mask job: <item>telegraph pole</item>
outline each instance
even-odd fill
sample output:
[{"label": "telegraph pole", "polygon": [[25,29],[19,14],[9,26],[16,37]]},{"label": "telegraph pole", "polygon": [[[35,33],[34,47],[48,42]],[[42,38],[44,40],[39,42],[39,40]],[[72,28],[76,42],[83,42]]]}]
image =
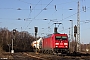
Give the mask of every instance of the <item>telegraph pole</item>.
[{"label": "telegraph pole", "polygon": [[77,51],[80,52],[80,14],[79,16],[80,13],[79,8],[80,10],[80,5],[78,0],[78,5],[77,18]]}]

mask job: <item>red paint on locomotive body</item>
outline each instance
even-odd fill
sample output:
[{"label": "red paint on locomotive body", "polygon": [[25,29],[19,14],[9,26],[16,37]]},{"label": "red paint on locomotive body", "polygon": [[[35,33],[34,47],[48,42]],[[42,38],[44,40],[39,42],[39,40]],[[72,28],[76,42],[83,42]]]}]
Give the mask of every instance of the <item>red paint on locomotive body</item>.
[{"label": "red paint on locomotive body", "polygon": [[64,49],[68,49],[69,47],[68,35],[67,34],[63,34],[58,33],[49,35],[48,36],[43,38],[42,48],[45,50],[53,50],[56,49],[54,50],[59,49],[57,50]]}]

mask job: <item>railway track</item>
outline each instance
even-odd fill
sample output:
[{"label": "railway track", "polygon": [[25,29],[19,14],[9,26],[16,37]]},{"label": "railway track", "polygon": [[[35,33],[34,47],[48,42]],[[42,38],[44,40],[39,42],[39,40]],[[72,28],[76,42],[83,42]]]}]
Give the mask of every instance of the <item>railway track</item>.
[{"label": "railway track", "polygon": [[85,55],[87,54],[83,55],[79,56],[80,55],[74,56],[76,55],[57,55],[59,56],[55,55],[45,54],[40,54],[42,53],[38,54],[32,53],[29,52],[24,54],[27,55],[27,56],[35,58],[41,60],[90,60],[90,55]]},{"label": "railway track", "polygon": [[[7,59],[16,60],[90,60],[90,55],[88,54],[83,55],[79,56],[78,54],[77,56],[70,54],[72,55],[53,55],[40,53],[37,54],[33,52],[27,52],[19,53],[21,52],[17,53],[9,54],[5,54],[3,55],[10,56],[11,56],[11,58],[7,58]],[[3,58],[5,58],[4,56]]]},{"label": "railway track", "polygon": [[62,59],[70,60],[71,58],[71,60],[75,59],[75,60],[79,59],[80,60],[80,59],[84,60],[82,59],[90,60],[90,54],[75,53],[65,54],[60,55],[62,54],[58,55],[54,55],[46,54],[41,54],[43,53],[37,54],[35,55],[36,54],[27,53],[28,55],[32,54],[30,55],[34,55],[34,58],[36,56],[38,58],[46,59],[51,60],[64,60]]}]

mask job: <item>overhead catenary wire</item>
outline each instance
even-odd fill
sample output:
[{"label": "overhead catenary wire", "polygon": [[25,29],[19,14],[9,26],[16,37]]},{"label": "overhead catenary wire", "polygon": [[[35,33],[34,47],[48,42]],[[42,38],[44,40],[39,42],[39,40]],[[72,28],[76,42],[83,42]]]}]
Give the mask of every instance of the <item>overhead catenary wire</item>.
[{"label": "overhead catenary wire", "polygon": [[39,1],[34,7],[33,9],[31,5],[30,6],[30,12],[28,18],[31,14],[32,10],[36,9],[35,8],[41,0],[39,0]]},{"label": "overhead catenary wire", "polygon": [[[37,4],[41,1],[39,0],[40,1],[36,4],[33,4],[22,0],[18,0],[18,1],[28,4],[32,7],[31,5],[36,5],[34,6],[39,5],[49,5],[47,4]],[[23,8],[25,9],[19,8],[0,8],[1,9],[9,9],[22,10],[31,10],[29,9],[27,9]],[[68,4],[76,1],[74,1],[74,0],[73,1],[61,3],[62,4],[57,4],[57,5]],[[33,10],[41,10],[39,9],[31,9]],[[53,4],[54,5],[55,7],[55,4]],[[51,3],[50,5],[52,5]]]},{"label": "overhead catenary wire", "polygon": [[[60,22],[64,20],[73,16],[77,14],[78,13],[75,13],[67,17],[62,20],[60,20]],[[70,28],[65,29],[61,30],[62,31],[68,30]],[[88,10],[90,7],[87,7],[87,11]],[[83,10],[79,11],[82,12],[83,12]],[[49,26],[50,28],[53,24],[50,26]],[[58,20],[58,22],[59,22],[59,21]],[[72,28],[72,27],[71,26],[71,28]]]},{"label": "overhead catenary wire", "polygon": [[[74,14],[73,14],[63,19],[66,19],[76,14],[78,13],[76,13]],[[0,8],[1,9],[15,9],[13,8]],[[89,6],[88,8],[85,9],[87,9],[90,8]]]},{"label": "overhead catenary wire", "polygon": [[[53,0],[51,0],[45,7],[45,8],[48,7]],[[43,9],[33,18],[35,18],[45,9]]]},{"label": "overhead catenary wire", "polygon": [[[66,16],[63,20],[59,20],[62,21],[73,16],[77,14],[77,12],[73,14],[67,17]],[[88,10],[90,7],[85,8]],[[83,12],[83,10],[79,11],[82,12]]]},{"label": "overhead catenary wire", "polygon": [[30,3],[25,1],[19,0],[18,1],[24,2],[22,3],[32,4]]},{"label": "overhead catenary wire", "polygon": [[[24,0],[22,0],[22,1],[23,1]],[[28,2],[28,4],[29,4],[29,3]],[[74,16],[74,15],[73,14],[73,16]],[[71,17],[72,17],[72,16],[71,15]]]},{"label": "overhead catenary wire", "polygon": [[[33,18],[35,19],[43,10],[43,9]],[[48,7],[53,0],[52,0],[48,3],[49,4],[45,6],[45,8]],[[26,26],[28,27],[32,21]]]},{"label": "overhead catenary wire", "polygon": [[[30,12],[28,17],[29,19],[29,15],[30,16],[32,11],[37,5],[41,0],[39,0],[39,1],[32,10],[32,6],[30,4]],[[26,28],[28,28],[28,27],[32,21],[32,19],[27,26]],[[25,30],[26,30],[26,29],[25,28]]]},{"label": "overhead catenary wire", "polygon": [[[73,14],[63,19],[66,19],[72,16],[78,14],[76,13],[74,14]],[[89,9],[90,7],[86,8],[85,6],[85,9]],[[83,10],[79,11],[82,12],[83,12]],[[69,30],[67,29],[69,28],[65,29],[66,30]],[[85,24],[87,23],[86,21]],[[63,31],[64,31],[64,30],[60,30]],[[85,12],[85,11],[84,10],[84,12]],[[61,19],[61,21],[62,21],[62,20]]]},{"label": "overhead catenary wire", "polygon": [[82,0],[82,9],[85,13],[86,11],[86,7],[85,0]]}]

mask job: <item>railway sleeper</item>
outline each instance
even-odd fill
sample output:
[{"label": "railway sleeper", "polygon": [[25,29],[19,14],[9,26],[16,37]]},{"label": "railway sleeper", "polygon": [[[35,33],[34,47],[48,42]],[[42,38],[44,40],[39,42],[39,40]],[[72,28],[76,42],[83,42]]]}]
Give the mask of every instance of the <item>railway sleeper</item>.
[{"label": "railway sleeper", "polygon": [[71,53],[68,53],[67,56],[81,56],[79,57],[84,56],[90,56],[90,54],[86,53],[87,54],[83,53],[73,51],[75,52]]}]

